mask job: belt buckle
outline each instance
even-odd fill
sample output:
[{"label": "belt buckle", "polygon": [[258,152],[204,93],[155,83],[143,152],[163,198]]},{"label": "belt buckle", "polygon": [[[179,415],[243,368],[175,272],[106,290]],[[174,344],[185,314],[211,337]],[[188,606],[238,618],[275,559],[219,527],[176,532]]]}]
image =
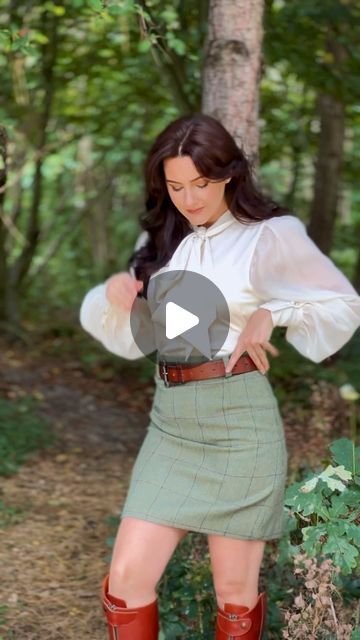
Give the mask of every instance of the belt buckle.
[{"label": "belt buckle", "polygon": [[166,387],[170,387],[167,365],[166,361],[160,361],[160,367],[164,377],[163,379],[165,388]]},{"label": "belt buckle", "polygon": [[180,375],[180,381],[172,382],[169,381],[168,367],[168,363],[165,361],[160,361],[159,364],[164,377],[163,379],[165,387],[175,386],[179,384],[185,384],[186,381],[183,379],[181,363],[176,362],[171,366],[175,366],[178,371]]}]

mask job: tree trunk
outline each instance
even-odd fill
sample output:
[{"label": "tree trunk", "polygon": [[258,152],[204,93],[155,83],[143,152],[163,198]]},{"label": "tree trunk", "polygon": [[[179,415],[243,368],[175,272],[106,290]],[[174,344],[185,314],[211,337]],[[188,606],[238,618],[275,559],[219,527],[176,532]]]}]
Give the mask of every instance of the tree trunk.
[{"label": "tree trunk", "polygon": [[11,294],[7,298],[6,316],[9,322],[19,329],[20,321],[19,298],[24,285],[25,278],[29,270],[36,251],[40,232],[39,213],[41,204],[43,180],[42,169],[45,153],[45,147],[48,135],[47,131],[51,113],[54,91],[54,68],[57,55],[58,33],[58,17],[48,12],[44,12],[42,19],[43,32],[48,36],[48,41],[43,47],[42,72],[42,87],[44,94],[42,109],[39,118],[39,128],[36,143],[38,151],[35,167],[33,185],[32,198],[26,232],[26,243],[21,253],[8,270],[8,284]]},{"label": "tree trunk", "polygon": [[203,94],[202,111],[220,120],[234,137],[238,145],[243,148],[249,159],[256,166],[258,159],[258,133],[259,87],[261,72],[261,58],[263,29],[262,25],[263,13],[263,0],[211,0],[209,7],[209,25],[207,38],[205,44],[205,54],[203,76]]},{"label": "tree trunk", "polygon": [[[336,219],[344,141],[345,118],[344,113],[344,104],[333,95],[322,93],[318,94],[318,108],[320,116],[320,132],[318,152],[316,163],[314,193],[310,211],[310,220],[308,228],[309,234],[322,251],[327,254],[331,248]],[[333,65],[335,71],[341,69],[341,64],[346,54],[341,44],[335,40],[331,33],[327,41],[327,49],[334,61]]]},{"label": "tree trunk", "polygon": [[330,252],[336,219],[344,141],[344,105],[336,100],[331,96],[320,94],[318,100],[320,114],[321,128],[317,159],[316,163],[314,193],[310,214],[310,222],[308,227],[309,235],[324,253]]},{"label": "tree trunk", "polygon": [[95,275],[99,280],[105,278],[108,269],[109,259],[111,251],[110,242],[111,236],[109,226],[109,221],[113,203],[114,190],[113,181],[106,173],[106,169],[105,165],[93,166],[92,159],[92,148],[93,142],[90,135],[86,135],[80,141],[78,147],[78,154],[83,170],[77,177],[76,185],[76,189],[85,194],[90,193],[94,188],[97,194],[88,200],[86,208],[87,211],[84,219],[89,245],[91,249]]},{"label": "tree trunk", "polygon": [[0,160],[1,164],[0,173],[0,321],[5,320],[6,298],[7,269],[6,246],[6,231],[4,219],[4,207],[5,191],[7,175],[7,133],[5,127],[0,126]]}]

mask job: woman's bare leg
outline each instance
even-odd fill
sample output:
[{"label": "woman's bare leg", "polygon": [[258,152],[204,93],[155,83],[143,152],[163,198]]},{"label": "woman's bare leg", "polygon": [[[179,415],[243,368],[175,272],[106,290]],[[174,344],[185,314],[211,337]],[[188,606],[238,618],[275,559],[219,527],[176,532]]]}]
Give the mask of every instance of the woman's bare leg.
[{"label": "woman's bare leg", "polygon": [[242,540],[216,535],[208,535],[208,542],[214,585],[218,606],[223,607],[225,602],[244,605],[252,608],[256,603],[258,595],[258,580],[266,541],[254,540]]},{"label": "woman's bare leg", "polygon": [[180,540],[187,534],[186,530],[158,524],[127,516],[121,520],[114,545],[110,569],[109,582],[109,591],[110,595],[124,599],[128,607],[144,606],[155,600],[157,596],[155,588]]}]

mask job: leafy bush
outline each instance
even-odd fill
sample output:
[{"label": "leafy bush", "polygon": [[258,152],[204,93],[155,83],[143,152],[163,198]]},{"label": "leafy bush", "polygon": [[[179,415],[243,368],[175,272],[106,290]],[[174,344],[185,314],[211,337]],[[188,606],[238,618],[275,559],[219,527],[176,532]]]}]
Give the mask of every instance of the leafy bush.
[{"label": "leafy bush", "polygon": [[353,569],[359,569],[360,532],[358,525],[360,517],[360,477],[359,473],[360,447],[355,447],[354,443],[345,437],[332,442],[329,448],[333,455],[332,463],[323,470],[317,473],[311,472],[304,481],[297,482],[287,488],[285,495],[285,505],[291,508],[290,515],[295,519],[298,526],[293,526],[291,536],[298,534],[300,526],[302,539],[298,546],[293,549],[295,553],[306,553],[309,557],[316,556],[329,556],[335,565],[340,567],[342,574],[347,575],[351,573]]}]

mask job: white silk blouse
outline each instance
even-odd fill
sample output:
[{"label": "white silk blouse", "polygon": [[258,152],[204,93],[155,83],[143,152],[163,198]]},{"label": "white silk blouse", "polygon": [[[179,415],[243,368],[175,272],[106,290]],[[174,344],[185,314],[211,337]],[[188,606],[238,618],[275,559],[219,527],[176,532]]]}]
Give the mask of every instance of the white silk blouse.
[{"label": "white silk blouse", "polygon": [[[220,289],[227,300],[230,316],[229,332],[225,342],[216,357],[231,355],[235,348],[240,334],[252,313],[259,308],[268,309],[271,313],[273,325],[287,327],[285,338],[298,352],[313,362],[319,362],[338,351],[353,335],[360,325],[360,297],[347,278],[317,246],[308,235],[304,223],[297,217],[289,214],[249,224],[239,222],[228,209],[210,227],[190,225],[193,231],[182,240],[166,265],[154,273],[151,278],[169,270],[191,270],[202,274],[214,282]],[[92,288],[84,297],[80,310],[80,323],[87,332],[102,343],[107,350],[122,357],[132,360],[143,356],[132,336],[130,324],[130,313],[109,302],[105,293],[107,281]],[[146,241],[147,232],[143,231],[138,238],[135,246],[136,250]],[[134,269],[129,272],[134,276]]]}]

